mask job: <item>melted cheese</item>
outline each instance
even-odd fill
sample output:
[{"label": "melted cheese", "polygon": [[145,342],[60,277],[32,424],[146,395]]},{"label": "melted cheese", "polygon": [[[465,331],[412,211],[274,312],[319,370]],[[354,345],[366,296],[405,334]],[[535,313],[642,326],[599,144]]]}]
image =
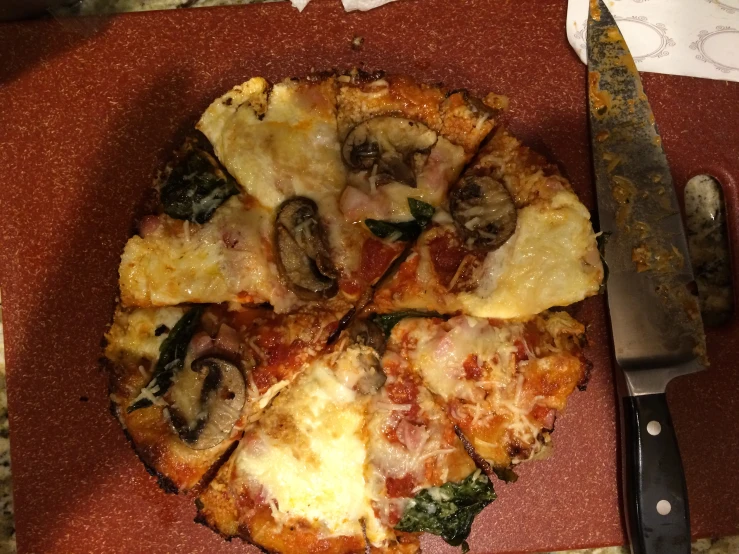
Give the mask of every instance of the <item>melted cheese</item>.
[{"label": "melted cheese", "polygon": [[513,318],[533,315],[554,306],[566,306],[596,293],[599,289],[603,274],[588,211],[570,191],[559,191],[549,202],[535,203],[519,210],[516,231],[506,244],[488,255],[484,263],[483,276],[477,289],[470,293],[460,293],[459,298],[464,312],[479,317]]},{"label": "melted cheese", "polygon": [[[135,236],[128,241],[123,253],[120,269],[121,300],[125,306],[161,306],[190,302],[207,303],[234,302],[271,303],[277,312],[287,311],[297,303],[297,298],[281,284],[276,266],[271,261],[271,218],[269,212],[259,207],[245,207],[240,196],[234,196],[218,209],[212,219],[201,226],[190,224],[186,233],[176,236],[159,231],[145,237]],[[235,245],[230,247],[224,242],[227,235]]]},{"label": "melted cheese", "polygon": [[[494,465],[503,467],[540,456],[548,443],[548,435],[543,432],[542,422],[531,415],[535,407],[561,410],[584,373],[582,362],[568,350],[584,330],[580,324],[563,312],[542,315],[525,324],[513,321],[493,323],[468,316],[459,316],[444,322],[428,319],[410,319],[402,321],[394,328],[389,347],[390,351],[400,350],[431,391],[446,402],[450,416],[458,422],[478,453]],[[478,378],[467,377],[464,367],[465,362],[473,354],[480,373]],[[535,345],[527,343],[527,324],[538,331]],[[526,353],[527,359],[517,360],[520,352]]]},{"label": "melted cheese", "polygon": [[360,265],[361,249],[366,232],[346,220],[339,209],[339,197],[346,185],[347,173],[341,154],[341,143],[337,135],[335,91],[331,80],[315,84],[286,81],[270,88],[262,78],[254,78],[230,91],[212,103],[203,115],[197,126],[209,139],[218,158],[245,191],[260,202],[270,214],[285,200],[294,196],[305,196],[315,201],[325,226],[334,264],[344,276],[348,277],[357,271]]},{"label": "melted cheese", "polygon": [[439,136],[429,155],[428,159],[417,177],[416,186],[410,187],[399,182],[394,182],[375,187],[374,181],[375,177],[373,171],[352,172],[349,181],[350,186],[345,189],[341,199],[341,208],[343,213],[349,220],[357,222],[372,219],[395,221],[407,221],[413,219],[407,198],[412,197],[437,207],[443,203],[449,186],[457,180],[465,161],[464,149]]},{"label": "melted cheese", "polygon": [[203,115],[197,126],[210,140],[219,159],[242,187],[247,192],[268,208],[275,208],[287,198],[297,195],[310,197],[319,203],[324,194],[337,195],[344,188],[346,176],[337,133],[335,110],[335,94],[331,81],[314,84],[300,84],[290,81],[274,85],[270,92],[266,112],[259,113],[262,103],[254,107],[251,94],[245,95],[243,91],[257,91],[261,98],[267,94],[263,78],[255,78],[216,100]]},{"label": "melted cheese", "polygon": [[260,447],[241,450],[236,460],[238,478],[260,483],[273,507],[273,516],[279,521],[301,518],[319,525],[325,536],[362,535],[361,520],[374,519],[365,485],[364,474],[366,447],[363,434],[366,406],[353,390],[341,382],[327,365],[324,358],[314,363],[306,373],[292,387],[277,398],[261,419],[256,431]]},{"label": "melted cheese", "polygon": [[162,324],[171,330],[186,311],[184,308],[170,307],[155,309],[138,309],[131,311],[125,311],[119,310],[116,314],[114,322],[106,336],[108,343],[106,350],[106,356],[112,360],[120,360],[124,356],[132,359],[143,358],[154,360],[158,359],[160,346],[167,334],[156,336],[155,331]]},{"label": "melted cheese", "polygon": [[442,326],[432,320],[424,319],[402,321],[396,328],[398,333],[408,333],[417,346],[408,352],[411,365],[419,371],[429,389],[446,400],[456,398],[472,401],[479,401],[484,393],[480,387],[481,383],[466,378],[463,365],[469,356],[476,356],[479,364],[486,363],[485,379],[504,386],[509,382],[515,369],[515,359],[512,355],[517,349],[513,342],[521,336],[522,324],[513,322],[501,327],[488,325],[487,321],[465,316],[450,319],[447,325]]}]

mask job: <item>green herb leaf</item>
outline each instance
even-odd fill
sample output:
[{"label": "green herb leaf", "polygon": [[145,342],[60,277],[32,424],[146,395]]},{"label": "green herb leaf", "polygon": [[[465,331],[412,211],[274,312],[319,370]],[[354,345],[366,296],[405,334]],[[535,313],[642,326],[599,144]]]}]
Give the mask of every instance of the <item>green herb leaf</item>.
[{"label": "green herb leaf", "polygon": [[421,227],[426,227],[435,213],[435,208],[430,204],[414,198],[408,198],[409,205],[411,214]]},{"label": "green herb leaf", "polygon": [[[183,367],[188,345],[196,331],[205,308],[201,305],[191,309],[182,316],[159,347],[160,354],[152,376],[152,381],[146,386],[149,388],[160,387],[156,392],[151,392],[154,396],[159,397],[165,394],[171,385],[172,379]],[[151,406],[153,402],[147,398],[141,398],[128,407],[127,413],[131,413],[137,410]]]},{"label": "green herb leaf", "polygon": [[380,220],[368,219],[364,222],[372,233],[380,238],[388,238],[394,235],[399,234],[396,240],[405,241],[415,240],[420,235],[422,228],[416,221],[400,222],[391,222]]},{"label": "green herb leaf", "polygon": [[405,241],[411,241],[417,239],[420,234],[430,221],[435,211],[434,207],[427,203],[410,197],[408,200],[411,214],[415,220],[404,222],[393,222],[381,220],[368,219],[364,222],[372,233],[380,238],[388,238],[394,235],[398,235],[396,240]]},{"label": "green herb leaf", "polygon": [[453,546],[461,545],[469,535],[474,518],[490,503],[497,497],[488,478],[478,470],[461,482],[444,484],[440,487],[427,488],[419,492],[408,504],[399,523],[395,526],[396,530],[407,532],[427,532],[441,536],[448,543]]},{"label": "green herb leaf", "polygon": [[213,157],[203,151],[195,149],[180,163],[174,167],[160,191],[160,196],[164,213],[176,219],[186,220],[201,224],[209,220],[217,208],[233,195],[238,193],[238,189],[234,181],[220,167]]},{"label": "green herb leaf", "polygon": [[504,468],[494,467],[493,470],[497,478],[507,483],[514,483],[518,480],[518,476],[512,469],[508,468]]},{"label": "green herb leaf", "polygon": [[384,332],[387,338],[389,337],[394,326],[400,321],[405,318],[412,317],[420,317],[433,318],[433,317],[446,318],[447,317],[437,312],[432,312],[412,310],[395,312],[384,314],[373,314],[370,318],[371,321],[379,326]]}]

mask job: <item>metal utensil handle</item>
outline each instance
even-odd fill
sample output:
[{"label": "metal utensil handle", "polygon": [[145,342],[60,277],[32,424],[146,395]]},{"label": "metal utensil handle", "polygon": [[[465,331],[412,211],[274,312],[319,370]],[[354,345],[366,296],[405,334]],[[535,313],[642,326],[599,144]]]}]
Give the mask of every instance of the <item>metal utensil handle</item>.
[{"label": "metal utensil handle", "polygon": [[628,528],[633,554],[689,554],[691,550],[690,537],[690,525],[685,478],[677,442],[666,399],[666,394],[656,394],[624,397],[622,402],[625,444],[623,450],[624,454],[625,488]]}]

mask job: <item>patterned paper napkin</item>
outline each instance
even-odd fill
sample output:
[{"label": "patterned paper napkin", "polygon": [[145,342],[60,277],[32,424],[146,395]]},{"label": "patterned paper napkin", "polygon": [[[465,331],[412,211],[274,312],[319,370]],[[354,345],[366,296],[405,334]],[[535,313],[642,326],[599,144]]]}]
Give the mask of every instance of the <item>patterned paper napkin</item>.
[{"label": "patterned paper napkin", "polygon": [[[347,12],[359,10],[362,11],[367,11],[396,0],[341,0],[344,8]],[[303,10],[310,0],[289,0],[299,11]]]},{"label": "patterned paper napkin", "polygon": [[[643,71],[724,80],[739,81],[739,0],[607,0],[607,6],[614,16],[639,70]],[[582,61],[586,63],[586,49],[587,21],[589,0],[568,0],[567,33],[569,42]]]}]

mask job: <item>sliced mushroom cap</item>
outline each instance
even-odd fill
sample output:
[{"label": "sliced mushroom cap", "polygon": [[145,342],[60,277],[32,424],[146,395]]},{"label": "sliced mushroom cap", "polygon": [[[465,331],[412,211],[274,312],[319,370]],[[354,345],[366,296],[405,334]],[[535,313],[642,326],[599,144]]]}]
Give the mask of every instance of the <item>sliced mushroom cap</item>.
[{"label": "sliced mushroom cap", "polygon": [[378,116],[358,124],[347,136],[344,142],[342,152],[345,161],[352,169],[372,171],[376,177],[378,186],[391,182],[400,182],[412,187],[416,187],[416,178],[425,163],[431,149],[437,141],[437,134],[422,123],[399,117],[387,116]]},{"label": "sliced mushroom cap", "polygon": [[192,363],[190,371],[181,371],[171,389],[173,402],[169,409],[171,422],[178,436],[188,447],[198,450],[208,449],[218,445],[229,437],[240,415],[245,402],[246,392],[245,382],[242,374],[236,366],[220,358],[209,357],[200,359]]},{"label": "sliced mushroom cap", "polygon": [[279,270],[287,286],[299,297],[306,300],[329,298],[338,292],[337,271],[333,265],[325,239],[325,234],[319,218],[317,205],[310,199],[303,197],[295,197],[285,201],[278,209],[275,223],[274,248]]},{"label": "sliced mushroom cap", "polygon": [[348,333],[350,338],[353,343],[373,348],[381,357],[384,353],[386,348],[386,338],[384,332],[378,325],[371,321],[366,319],[355,320],[348,329]]},{"label": "sliced mushroom cap", "polygon": [[450,193],[450,210],[452,217],[463,234],[469,247],[490,251],[497,249],[505,243],[513,234],[516,228],[517,216],[516,208],[512,198],[503,183],[487,176],[472,176],[464,177]]},{"label": "sliced mushroom cap", "polygon": [[356,343],[344,346],[335,360],[332,370],[337,379],[345,385],[363,395],[370,395],[376,393],[385,382],[386,378],[381,365],[381,357],[375,349],[361,344]]},{"label": "sliced mushroom cap", "polygon": [[356,388],[359,393],[363,395],[372,395],[378,392],[379,390],[385,383],[387,378],[379,363],[378,364],[369,366],[357,383]]}]

